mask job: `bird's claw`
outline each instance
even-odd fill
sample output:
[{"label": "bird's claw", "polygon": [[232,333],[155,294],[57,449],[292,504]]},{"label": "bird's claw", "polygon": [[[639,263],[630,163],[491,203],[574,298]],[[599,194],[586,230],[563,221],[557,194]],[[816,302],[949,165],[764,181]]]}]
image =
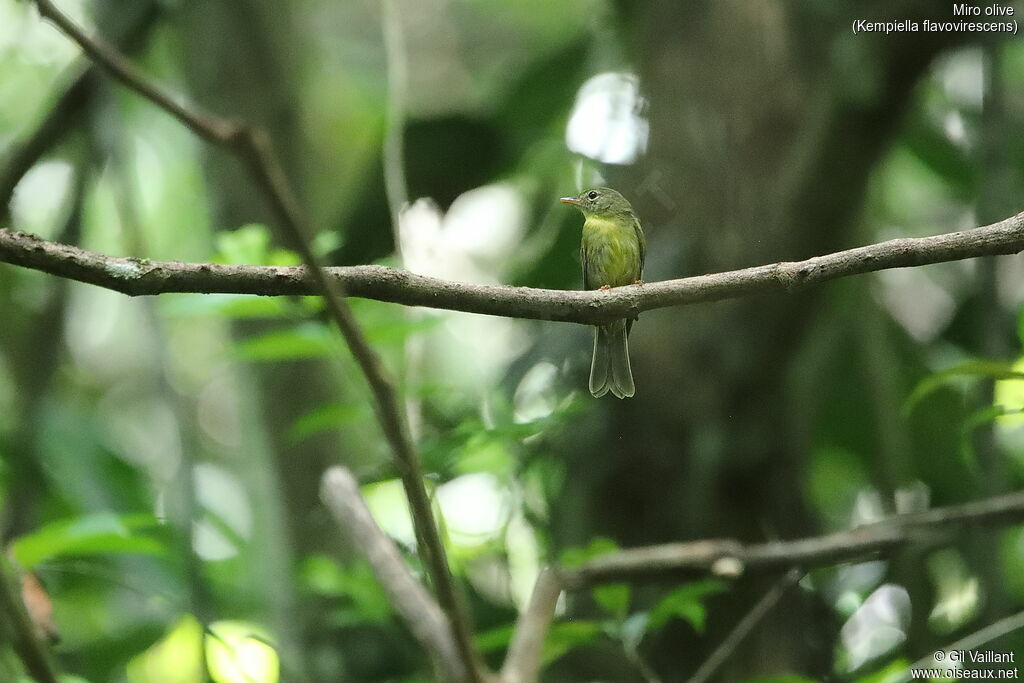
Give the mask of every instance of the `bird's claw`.
[{"label": "bird's claw", "polygon": [[609,290],[611,289],[611,286],[607,285],[603,285],[598,289],[602,291]]},{"label": "bird's claw", "polygon": [[634,281],[633,285],[638,286],[645,284],[644,280],[638,279]]}]

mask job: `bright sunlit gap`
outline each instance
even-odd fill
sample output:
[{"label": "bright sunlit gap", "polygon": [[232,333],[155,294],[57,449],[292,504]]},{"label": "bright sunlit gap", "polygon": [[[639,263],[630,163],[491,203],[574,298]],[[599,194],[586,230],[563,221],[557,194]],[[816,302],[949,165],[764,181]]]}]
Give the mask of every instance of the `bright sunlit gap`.
[{"label": "bright sunlit gap", "polygon": [[129,661],[126,672],[128,683],[193,683],[205,679],[201,674],[200,642],[204,644],[207,664],[210,676],[215,683],[277,683],[280,678],[280,668],[278,656],[265,631],[258,625],[242,621],[221,620],[208,625],[209,631],[203,636],[201,624],[192,615],[186,615],[160,640]]},{"label": "bright sunlit gap", "polygon": [[592,159],[608,164],[630,164],[636,161],[646,149],[649,131],[649,124],[644,114],[646,103],[640,94],[638,77],[632,73],[608,72],[593,76],[580,87],[570,118],[566,133],[566,144],[570,150]]}]

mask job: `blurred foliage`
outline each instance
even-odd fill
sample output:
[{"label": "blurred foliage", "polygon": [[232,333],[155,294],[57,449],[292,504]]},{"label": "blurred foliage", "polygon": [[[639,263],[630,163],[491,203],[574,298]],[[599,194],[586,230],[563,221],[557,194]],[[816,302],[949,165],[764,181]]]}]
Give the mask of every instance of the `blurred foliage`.
[{"label": "blurred foliage", "polygon": [[100,513],[93,515],[76,517],[69,520],[51,522],[30,533],[18,537],[10,546],[10,551],[17,562],[26,569],[32,569],[40,563],[66,556],[105,555],[115,553],[128,553],[157,555],[167,552],[165,544],[141,534],[139,530],[149,527],[157,527],[157,520],[149,515],[114,516],[109,514]]},{"label": "blurred foliage", "polygon": [[[676,2],[433,0],[400,2],[409,65],[403,163],[410,199],[431,198],[391,227],[381,148],[388,127],[386,65],[376,3],[286,2],[164,1],[137,58],[145,70],[188,102],[268,128],[314,226],[314,250],[334,264],[402,264],[447,279],[578,289],[579,218],[553,200],[597,180],[625,189],[647,220],[650,280],[694,274],[717,249],[722,269],[782,258],[809,257],[808,250],[961,229],[1019,212],[1024,162],[1024,43],[962,36],[937,49],[906,36],[851,40],[842,3],[692,3],[681,26]],[[730,535],[763,542],[795,529],[825,533],[883,517],[1021,488],[1024,478],[1024,268],[1010,257],[891,271],[833,283],[807,298],[773,297],[644,314],[631,339],[640,393],[634,402],[593,401],[585,392],[590,331],[571,326],[400,307],[356,298],[351,307],[399,387],[457,575],[471,604],[479,649],[497,667],[540,568],[554,561],[571,568],[627,545]],[[325,465],[341,462],[356,472],[375,517],[422,576],[405,500],[360,372],[315,297],[168,295],[143,301],[4,265],[0,270],[0,484],[6,549],[22,571],[35,571],[49,591],[61,640],[53,649],[66,683],[199,681],[204,663],[213,681],[426,681],[430,666],[363,560],[340,540],[316,494]],[[296,265],[268,217],[264,201],[222,151],[209,150],[164,113],[97,78],[62,130],[18,183],[2,225],[117,255],[234,264]],[[722,681],[895,680],[911,661],[1024,607],[1024,530],[1013,527],[873,561],[815,571],[740,645]],[[765,580],[748,578],[605,585],[564,596],[544,646],[545,681],[679,679],[694,671],[768,586]],[[82,68],[72,43],[40,21],[29,2],[0,0],[0,160],[11,156]],[[650,154],[633,167],[603,164],[567,150],[565,132],[583,85],[602,72],[638,75],[647,102],[608,92],[588,134],[620,144],[626,121],[651,121]],[[128,0],[62,0],[58,5],[86,26],[115,37]],[[854,210],[791,244],[800,217],[848,193]],[[934,53],[881,121],[869,104],[901,84],[887,71]],[[1024,653],[1024,634],[1011,632],[984,648]],[[0,680],[25,680],[17,660],[4,648]],[[777,483],[800,517],[791,520],[766,492]],[[662,187],[683,162],[693,164],[692,183]],[[782,332],[762,315],[787,314]],[[879,150],[856,177],[861,152]]]}]

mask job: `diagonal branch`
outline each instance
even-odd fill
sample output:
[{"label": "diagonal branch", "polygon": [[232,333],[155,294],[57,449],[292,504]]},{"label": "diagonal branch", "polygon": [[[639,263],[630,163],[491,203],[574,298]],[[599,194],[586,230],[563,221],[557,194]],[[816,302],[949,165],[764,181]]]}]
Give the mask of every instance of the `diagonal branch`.
[{"label": "diagonal branch", "polygon": [[395,544],[378,526],[365,502],[355,478],[347,468],[336,466],[326,471],[322,479],[321,496],[344,535],[363,555],[378,581],[398,613],[405,621],[412,633],[432,658],[436,671],[443,673],[446,680],[462,680],[466,677],[459,658],[450,626],[443,612],[408,568]]},{"label": "diagonal branch", "polygon": [[[791,291],[843,277],[895,268],[910,267],[987,256],[1016,254],[1024,249],[1024,212],[988,226],[921,238],[896,239],[795,262],[783,262],[737,270],[600,291],[568,291],[494,285],[477,285],[447,281],[380,266],[325,268],[332,281],[337,281],[348,295],[396,303],[509,317],[574,322],[590,324],[636,315],[641,312],[671,306],[695,304],[764,293]],[[171,293],[232,293],[270,296],[316,294],[316,280],[299,267],[234,266],[153,261],[108,256],[0,229],[0,261],[107,288],[132,296]]]},{"label": "diagonal branch", "polygon": [[468,618],[462,606],[448,567],[445,550],[436,526],[423,479],[422,467],[410,440],[398,406],[395,390],[376,353],[368,343],[345,300],[340,281],[328,277],[312,251],[307,237],[311,232],[282,170],[273,157],[268,139],[264,134],[238,122],[194,112],[153,83],[114,48],[104,42],[89,37],[49,0],[35,0],[40,13],[80,46],[91,59],[122,83],[170,114],[202,139],[230,150],[246,165],[254,181],[264,192],[277,221],[292,241],[292,246],[302,257],[312,292],[323,296],[326,310],[339,329],[367,380],[375,400],[375,412],[385,437],[390,446],[408,498],[421,553],[442,607],[450,620],[459,654],[462,658],[468,681],[480,680],[482,668],[473,644]]}]

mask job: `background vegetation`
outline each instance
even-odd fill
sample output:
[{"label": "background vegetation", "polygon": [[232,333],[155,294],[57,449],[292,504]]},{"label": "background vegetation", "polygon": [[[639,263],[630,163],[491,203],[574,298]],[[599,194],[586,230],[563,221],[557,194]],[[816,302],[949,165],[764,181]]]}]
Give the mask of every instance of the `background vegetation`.
[{"label": "background vegetation", "polygon": [[[647,282],[796,259],[895,237],[936,234],[992,222],[1024,209],[1024,46],[1011,35],[959,33],[851,34],[854,18],[952,17],[951,2],[711,1],[396,0],[386,51],[380,5],[370,1],[63,0],[59,7],[130,53],[150,76],[204,109],[266,129],[316,231],[315,248],[333,264],[384,263],[454,280],[579,289],[579,216],[554,201],[598,180],[623,190],[643,218],[648,240]],[[722,536],[756,542],[825,533],[892,514],[969,501],[1019,488],[1024,472],[1024,388],[1016,376],[1024,269],[1017,257],[885,271],[808,290],[644,313],[630,339],[638,395],[631,401],[594,400],[585,392],[591,333],[584,326],[482,317],[351,300],[359,321],[394,376],[446,530],[453,570],[466,591],[481,651],[496,666],[540,568],[551,561],[572,565],[615,548]],[[343,542],[317,494],[324,469],[339,462],[355,471],[377,520],[418,566],[407,508],[361,374],[315,299],[176,294],[140,300],[7,265],[0,268],[0,466],[5,544],[19,567],[37,572],[53,600],[59,668],[87,681],[197,682],[205,656],[215,681],[409,681],[429,678],[430,665],[356,551]],[[259,191],[229,153],[205,145],[164,113],[86,67],[73,43],[42,21],[31,2],[0,0],[0,191],[4,226],[109,254],[198,262],[296,264]],[[786,595],[721,669],[722,680],[891,680],[911,662],[1024,607],[1024,527],[972,533],[951,546],[914,546],[888,558],[813,572]],[[546,643],[544,680],[685,680],[776,579],[769,577],[611,586],[567,596]],[[1015,631],[985,646],[999,652],[1024,652],[1024,635]],[[0,679],[17,680],[20,664],[9,654],[0,659]],[[402,195],[414,203],[391,228]]]}]

